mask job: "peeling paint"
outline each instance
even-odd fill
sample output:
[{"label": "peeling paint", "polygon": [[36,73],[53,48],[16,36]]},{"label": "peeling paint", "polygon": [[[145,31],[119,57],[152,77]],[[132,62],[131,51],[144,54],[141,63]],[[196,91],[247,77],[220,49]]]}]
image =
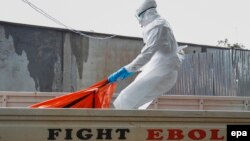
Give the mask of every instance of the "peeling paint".
[{"label": "peeling paint", "polygon": [[15,51],[14,44],[12,36],[8,36],[6,39],[4,27],[0,25],[0,91],[35,91],[35,84],[34,80],[30,77],[30,74],[27,67],[29,62],[27,59],[27,56],[25,52],[21,52],[23,53],[21,55],[17,55]]},{"label": "peeling paint", "polygon": [[[5,35],[7,37],[12,36],[14,42],[15,52],[20,56],[25,52],[29,61],[28,65],[28,69],[31,77],[35,80],[35,87],[37,91],[60,91],[62,88],[56,88],[56,90],[52,90],[55,77],[54,70],[55,70],[55,66],[60,67],[56,69],[62,71],[61,65],[55,65],[56,63],[62,55],[62,37],[60,32],[52,31],[53,30],[35,28],[6,25],[4,27],[6,32]],[[62,79],[62,76],[59,77]]]},{"label": "peeling paint", "polygon": [[70,40],[71,46],[72,54],[75,56],[78,69],[78,73],[81,80],[82,79],[83,65],[83,63],[88,61],[87,58],[88,60],[89,48],[89,38],[83,37],[75,34],[71,34],[70,36]]}]

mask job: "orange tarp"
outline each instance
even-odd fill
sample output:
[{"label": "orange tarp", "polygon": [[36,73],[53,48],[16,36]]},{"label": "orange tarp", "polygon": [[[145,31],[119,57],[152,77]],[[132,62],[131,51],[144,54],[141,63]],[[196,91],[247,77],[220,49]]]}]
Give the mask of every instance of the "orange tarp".
[{"label": "orange tarp", "polygon": [[29,106],[32,108],[109,108],[113,93],[115,92],[116,87],[116,83],[108,83],[108,79],[105,79],[93,85],[86,89],[71,93],[58,97],[39,103]]}]

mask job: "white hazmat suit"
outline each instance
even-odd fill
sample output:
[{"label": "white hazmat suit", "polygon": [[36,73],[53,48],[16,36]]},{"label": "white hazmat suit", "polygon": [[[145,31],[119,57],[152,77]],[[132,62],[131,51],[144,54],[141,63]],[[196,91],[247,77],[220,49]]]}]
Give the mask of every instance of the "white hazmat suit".
[{"label": "white hazmat suit", "polygon": [[156,2],[153,0],[145,0],[141,7],[137,11],[138,20],[142,27],[143,33],[143,40],[145,44],[140,53],[131,63],[125,66],[126,70],[130,72],[136,72],[141,71],[141,72],[132,83],[123,90],[121,92],[113,103],[116,109],[136,109],[146,103],[149,102],[162,95],[173,87],[176,82],[177,78],[177,70],[181,63],[177,53],[177,43],[174,36],[172,31],[168,22],[160,17],[156,10]]}]

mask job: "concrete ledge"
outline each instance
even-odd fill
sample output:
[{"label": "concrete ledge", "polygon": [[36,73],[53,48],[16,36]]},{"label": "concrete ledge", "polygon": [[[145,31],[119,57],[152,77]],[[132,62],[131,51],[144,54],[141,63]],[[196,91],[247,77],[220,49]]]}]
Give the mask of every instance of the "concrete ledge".
[{"label": "concrete ledge", "polygon": [[[179,110],[209,110],[230,111],[250,111],[250,97],[228,96],[197,96],[175,95],[166,95],[158,98],[148,107],[148,109]],[[27,107],[33,104],[53,98],[62,95],[67,93],[59,92],[8,92],[0,91],[0,107]],[[118,95],[116,94],[115,94],[113,98],[114,98]]]},{"label": "concrete ledge", "polygon": [[14,116],[18,120],[20,115],[21,116],[35,116],[42,117],[46,116],[51,117],[55,116],[66,117],[85,117],[83,118],[90,117],[111,117],[120,118],[124,117],[143,118],[146,120],[146,118],[150,118],[151,120],[155,118],[191,118],[189,117],[196,118],[217,118],[230,119],[234,118],[241,119],[249,119],[249,123],[250,121],[250,112],[246,111],[199,111],[183,110],[185,111],[179,110],[113,110],[83,109],[40,109],[18,108],[0,108],[0,117],[5,116]]}]

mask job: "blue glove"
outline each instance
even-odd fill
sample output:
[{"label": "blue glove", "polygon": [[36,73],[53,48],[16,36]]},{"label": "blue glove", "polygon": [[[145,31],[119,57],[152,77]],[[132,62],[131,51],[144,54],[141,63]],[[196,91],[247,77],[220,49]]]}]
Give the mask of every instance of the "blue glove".
[{"label": "blue glove", "polygon": [[135,73],[133,72],[129,72],[123,67],[116,72],[112,74],[108,77],[108,81],[111,83],[115,82],[119,80],[122,80],[128,77],[133,75]]}]

